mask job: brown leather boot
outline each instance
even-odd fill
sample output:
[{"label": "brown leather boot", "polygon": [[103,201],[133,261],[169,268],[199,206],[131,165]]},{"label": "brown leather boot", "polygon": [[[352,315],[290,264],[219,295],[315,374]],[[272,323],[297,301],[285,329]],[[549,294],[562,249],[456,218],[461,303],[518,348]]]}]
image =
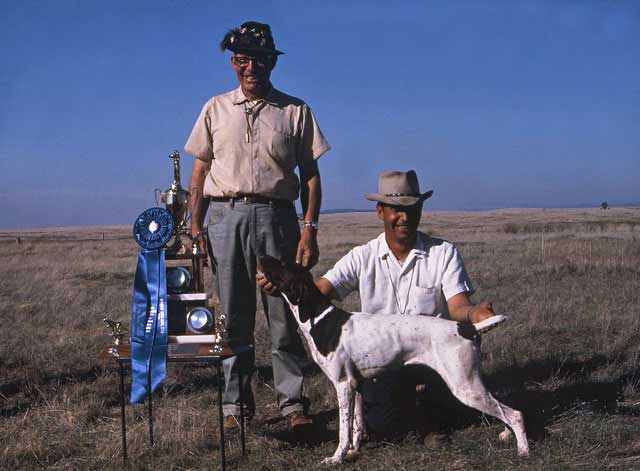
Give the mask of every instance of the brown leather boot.
[{"label": "brown leather boot", "polygon": [[240,429],[240,418],[234,415],[227,415],[229,416],[225,416],[223,423],[223,428],[225,432],[233,432]]},{"label": "brown leather boot", "polygon": [[286,415],[285,418],[289,427],[294,430],[310,428],[313,424],[313,419],[302,411],[295,411]]}]

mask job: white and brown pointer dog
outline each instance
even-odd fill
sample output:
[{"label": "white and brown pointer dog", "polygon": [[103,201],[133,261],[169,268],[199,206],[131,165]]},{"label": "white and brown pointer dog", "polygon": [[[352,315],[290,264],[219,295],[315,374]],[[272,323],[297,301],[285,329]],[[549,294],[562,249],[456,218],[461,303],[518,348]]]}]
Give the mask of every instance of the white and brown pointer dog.
[{"label": "white and brown pointer dog", "polygon": [[339,463],[348,455],[358,453],[363,430],[362,398],[356,387],[362,379],[375,377],[384,372],[408,365],[425,365],[436,371],[444,380],[452,392],[463,404],[500,419],[508,426],[499,434],[500,440],[508,440],[512,430],[515,434],[519,456],[528,455],[529,450],[522,413],[499,402],[485,388],[480,375],[480,352],[478,343],[473,340],[480,330],[504,321],[507,317],[498,315],[476,324],[465,324],[433,317],[416,315],[396,316],[362,313],[349,313],[335,306],[317,288],[309,272],[297,266],[285,264],[270,256],[260,256],[259,268],[264,275],[281,293],[289,305],[305,337],[314,360],[333,383],[337,393],[339,408],[339,444],[333,456],[325,459],[323,463]]}]

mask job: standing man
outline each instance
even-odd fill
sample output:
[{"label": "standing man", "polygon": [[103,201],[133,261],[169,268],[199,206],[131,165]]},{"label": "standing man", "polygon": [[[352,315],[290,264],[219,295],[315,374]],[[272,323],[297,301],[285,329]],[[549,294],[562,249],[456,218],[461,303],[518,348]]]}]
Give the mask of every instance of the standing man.
[{"label": "standing man", "polygon": [[[318,126],[310,108],[301,100],[278,91],[271,85],[270,76],[282,52],[276,49],[269,25],[256,22],[247,22],[224,35],[220,49],[232,51],[231,64],[240,84],[237,89],[212,98],[204,105],[184,149],[196,157],[190,181],[190,204],[193,235],[201,238],[204,216],[208,214],[209,249],[222,311],[226,317],[226,329],[231,339],[246,344],[253,344],[256,306],[255,288],[256,255],[264,253],[292,260],[310,269],[318,260],[318,247],[316,237],[321,200],[321,185],[317,159],[330,148]],[[304,348],[297,333],[297,326],[282,299],[263,295],[262,301],[270,329],[275,390],[280,411],[294,430],[312,424],[306,413],[302,393],[303,377],[301,365],[306,359]],[[226,386],[223,399],[224,429],[237,429],[241,390],[250,417],[256,409],[250,383],[254,362],[254,353],[224,360]],[[300,196],[303,214],[302,231],[299,226],[294,201]],[[239,368],[244,372],[241,386]],[[300,181],[294,172],[298,168]]]}]

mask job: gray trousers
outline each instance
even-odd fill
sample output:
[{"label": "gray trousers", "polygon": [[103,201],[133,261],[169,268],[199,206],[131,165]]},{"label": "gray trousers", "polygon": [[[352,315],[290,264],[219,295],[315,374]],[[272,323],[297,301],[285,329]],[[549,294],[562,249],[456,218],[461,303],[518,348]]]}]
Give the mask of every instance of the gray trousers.
[{"label": "gray trousers", "polygon": [[[300,236],[300,231],[294,205],[255,204],[211,202],[207,215],[210,255],[222,312],[226,317],[226,327],[230,341],[242,344],[254,344],[254,336],[256,305],[256,256],[262,254],[293,260]],[[272,361],[276,398],[282,414],[304,410],[304,400],[302,396],[303,376],[301,366],[307,362],[305,350],[297,331],[297,324],[283,298],[270,296],[261,292],[262,302],[270,329],[272,349]],[[224,415],[238,415],[240,400],[240,376],[242,376],[242,394],[250,416],[255,411],[255,404],[250,382],[254,368],[255,355],[251,352],[224,360],[225,388],[223,403]]]}]

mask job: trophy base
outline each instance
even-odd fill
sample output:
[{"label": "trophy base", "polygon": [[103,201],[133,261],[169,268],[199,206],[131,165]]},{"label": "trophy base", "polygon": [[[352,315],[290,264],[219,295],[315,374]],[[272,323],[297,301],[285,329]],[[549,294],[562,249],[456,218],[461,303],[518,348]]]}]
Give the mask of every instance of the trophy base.
[{"label": "trophy base", "polygon": [[217,340],[219,340],[219,335],[205,335],[196,334],[192,335],[177,335],[168,337],[168,342],[176,344],[195,344],[200,343],[205,344],[212,343],[218,343]]}]

